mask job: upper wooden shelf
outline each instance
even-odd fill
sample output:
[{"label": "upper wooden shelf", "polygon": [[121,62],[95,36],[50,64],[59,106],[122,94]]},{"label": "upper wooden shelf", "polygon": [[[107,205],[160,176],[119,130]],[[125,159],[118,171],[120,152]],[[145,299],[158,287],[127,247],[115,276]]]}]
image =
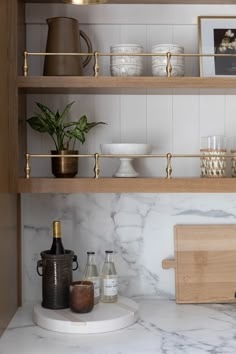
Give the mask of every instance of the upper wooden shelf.
[{"label": "upper wooden shelf", "polygon": [[29,93],[69,93],[71,92],[76,93],[82,92],[84,93],[109,89],[109,91],[116,91],[120,89],[139,89],[170,88],[180,88],[184,89],[189,88],[204,88],[219,89],[236,88],[236,77],[219,77],[221,78],[213,77],[209,78],[195,77],[172,77],[168,78],[158,77],[81,77],[68,77],[36,76],[30,76],[26,77],[22,76],[18,76],[17,81],[17,87]]},{"label": "upper wooden shelf", "polygon": [[49,178],[29,178],[31,179],[20,178],[18,181],[18,192],[21,193],[236,193],[236,178],[172,178],[168,179],[164,178],[100,178],[96,179],[90,178],[75,178],[71,179]]},{"label": "upper wooden shelf", "polygon": [[[195,4],[236,4],[236,0],[109,0],[108,4],[190,4],[188,5]],[[63,0],[23,0],[27,3],[63,3]]]}]

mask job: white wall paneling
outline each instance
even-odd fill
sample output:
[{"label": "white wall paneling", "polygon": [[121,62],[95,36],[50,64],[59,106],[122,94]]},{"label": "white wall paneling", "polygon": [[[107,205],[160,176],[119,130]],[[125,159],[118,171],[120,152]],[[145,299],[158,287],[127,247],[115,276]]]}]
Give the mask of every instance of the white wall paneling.
[{"label": "white wall paneling", "polygon": [[[175,93],[178,93],[173,96],[173,107],[172,111],[173,119],[173,153],[180,154],[190,153],[189,154],[199,153],[199,105],[198,90],[182,90]],[[197,175],[199,174],[199,168],[200,164],[199,159],[195,158],[191,159],[192,158],[177,158],[173,160],[173,176],[188,176],[186,177]]]}]

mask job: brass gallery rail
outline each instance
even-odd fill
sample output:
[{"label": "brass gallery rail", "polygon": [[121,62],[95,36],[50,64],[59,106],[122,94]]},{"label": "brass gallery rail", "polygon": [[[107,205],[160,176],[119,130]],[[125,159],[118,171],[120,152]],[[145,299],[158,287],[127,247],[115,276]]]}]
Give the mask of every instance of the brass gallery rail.
[{"label": "brass gallery rail", "polygon": [[169,153],[163,154],[111,154],[113,155],[107,154],[101,154],[97,153],[93,154],[88,154],[58,155],[60,154],[55,155],[49,154],[32,154],[26,153],[25,158],[25,178],[29,179],[31,170],[30,165],[30,158],[57,158],[61,157],[66,158],[72,157],[85,158],[94,158],[94,177],[95,179],[99,178],[100,171],[99,164],[99,159],[102,158],[166,158],[167,162],[166,169],[166,177],[167,179],[171,178],[172,172],[172,166],[171,164],[172,158],[198,158],[202,159],[219,158],[223,159],[228,158],[236,159],[236,155],[232,154],[225,154],[220,156],[219,154],[173,154]]},{"label": "brass gallery rail", "polygon": [[160,56],[164,56],[167,58],[166,73],[166,77],[171,77],[172,67],[171,62],[171,58],[176,56],[187,57],[232,57],[236,56],[236,54],[217,54],[211,53],[207,54],[193,53],[173,53],[169,52],[163,53],[104,53],[96,51],[89,53],[60,53],[32,52],[24,51],[24,57],[23,74],[27,78],[29,70],[28,57],[31,56],[92,56],[94,59],[94,63],[93,67],[94,73],[94,77],[99,77],[99,57],[103,57],[106,56],[110,57],[115,56],[140,56],[147,57]]}]

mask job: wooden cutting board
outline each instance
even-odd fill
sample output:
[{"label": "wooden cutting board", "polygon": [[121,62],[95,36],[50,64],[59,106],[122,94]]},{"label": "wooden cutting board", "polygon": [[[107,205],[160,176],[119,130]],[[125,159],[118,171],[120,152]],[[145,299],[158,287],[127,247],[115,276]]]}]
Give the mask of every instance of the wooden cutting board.
[{"label": "wooden cutting board", "polygon": [[236,290],[236,225],[174,225],[174,232],[175,260],[163,259],[162,264],[163,269],[175,268],[175,279],[176,303],[218,303],[235,302]]}]

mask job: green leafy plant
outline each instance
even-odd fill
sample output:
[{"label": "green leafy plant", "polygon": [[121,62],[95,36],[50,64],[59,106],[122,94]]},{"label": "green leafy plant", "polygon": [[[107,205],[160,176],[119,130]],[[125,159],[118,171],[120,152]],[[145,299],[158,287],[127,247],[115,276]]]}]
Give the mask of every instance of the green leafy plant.
[{"label": "green leafy plant", "polygon": [[61,114],[58,110],[55,113],[43,104],[36,102],[37,107],[39,108],[40,112],[35,114],[34,116],[27,119],[27,123],[31,126],[31,128],[41,133],[48,133],[52,139],[55,145],[57,151],[70,149],[74,150],[75,146],[77,140],[84,144],[86,139],[86,134],[94,127],[100,124],[107,124],[103,122],[88,122],[86,115],[81,116],[77,121],[66,121],[67,116],[69,111],[71,107],[74,102],[68,103]]}]

